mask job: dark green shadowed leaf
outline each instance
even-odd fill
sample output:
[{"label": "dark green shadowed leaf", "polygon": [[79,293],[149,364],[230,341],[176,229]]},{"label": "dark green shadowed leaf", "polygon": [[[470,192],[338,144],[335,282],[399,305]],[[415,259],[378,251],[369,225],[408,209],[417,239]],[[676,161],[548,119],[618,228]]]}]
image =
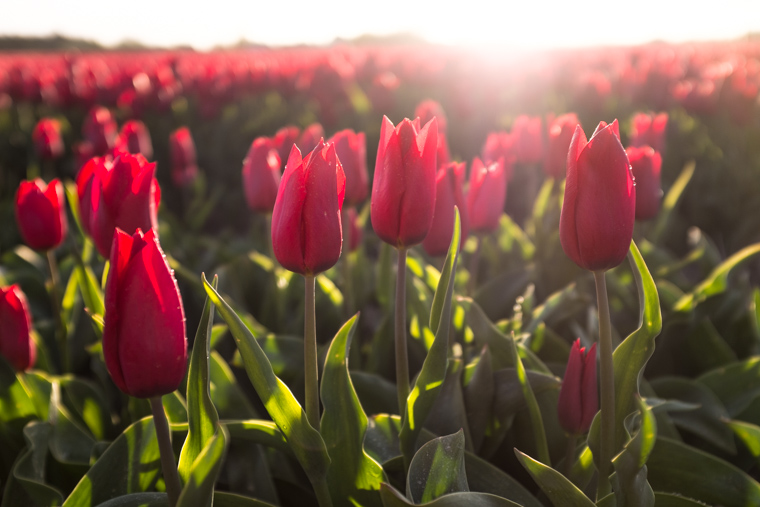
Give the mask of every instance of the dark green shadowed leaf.
[{"label": "dark green shadowed leaf", "polygon": [[214,507],[277,507],[274,505],[264,501],[227,492],[215,492],[215,498]]},{"label": "dark green shadowed leaf", "polygon": [[705,503],[679,495],[671,493],[655,492],[655,505],[658,507],[708,507]]},{"label": "dark green shadowed leaf", "polygon": [[193,463],[184,487],[177,503],[177,507],[205,507],[213,504],[214,487],[223,463],[226,452],[229,437],[223,425],[216,424],[217,432],[208,441]]},{"label": "dark green shadowed leaf", "polygon": [[545,465],[538,461],[515,449],[515,453],[519,461],[532,477],[551,501],[555,507],[593,507],[594,503],[579,489],[559,472],[550,467]]},{"label": "dark green shadowed leaf", "polygon": [[321,423],[322,433],[331,461],[327,479],[334,505],[350,507],[354,505],[372,506],[381,504],[378,491],[384,478],[382,467],[364,452],[363,445],[368,421],[352,384],[348,369],[348,356],[357,319],[355,315],[338,331],[329,348],[325,362],[321,384],[321,397],[324,408]]},{"label": "dark green shadowed leaf", "polygon": [[481,354],[473,368],[472,376],[466,384],[463,391],[467,417],[474,450],[479,450],[484,438],[492,412],[492,407],[494,403],[495,386],[491,355],[489,349],[486,345],[482,350]]},{"label": "dark green shadowed leaf", "polygon": [[655,444],[656,434],[656,423],[651,411],[642,400],[638,397],[640,427],[633,437],[626,445],[622,452],[613,458],[612,462],[616,473],[614,480],[616,484],[615,488],[616,507],[653,507],[655,502],[654,492],[647,481],[647,471],[646,462]]},{"label": "dark green shadowed leaf", "polygon": [[292,453],[287,441],[282,433],[274,422],[265,420],[230,420],[222,422],[233,440],[238,439],[256,443],[268,447],[290,454]]},{"label": "dark green shadowed leaf", "polygon": [[418,504],[429,502],[446,494],[469,491],[464,463],[464,445],[465,441],[464,432],[461,430],[455,434],[436,438],[422,446],[412,459],[407,477],[407,498]]},{"label": "dark green shadowed leaf", "polygon": [[126,495],[114,498],[97,506],[98,507],[168,507],[169,503],[168,496],[164,493],[134,493],[132,494]]},{"label": "dark green shadowed leaf", "polygon": [[387,484],[383,483],[381,489],[382,502],[384,507],[404,507],[418,505],[422,507],[519,507],[519,505],[504,498],[494,495],[483,493],[466,492],[449,494],[427,503],[421,504],[416,504],[406,499],[403,495]]},{"label": "dark green shadowed leaf", "polygon": [[708,372],[698,378],[698,382],[708,387],[724,405],[731,417],[735,417],[750,405],[754,399],[760,396],[760,357],[754,357],[749,359],[731,364]]},{"label": "dark green shadowed leaf", "polygon": [[689,161],[684,167],[676,180],[673,184],[663,200],[662,207],[658,215],[652,235],[652,241],[657,244],[666,230],[667,230],[671,215],[680,198],[693,175],[696,165],[695,161]]},{"label": "dark green shadowed leaf", "polygon": [[31,505],[43,507],[61,505],[63,498],[62,493],[45,481],[45,472],[49,443],[52,433],[52,426],[46,422],[35,421],[28,424],[23,431],[27,446],[26,450],[17,459],[5,485],[2,503],[3,507],[26,505]]},{"label": "dark green shadowed leaf", "polygon": [[740,440],[749,451],[758,461],[760,464],[760,427],[753,424],[741,421],[732,420],[726,422]]}]

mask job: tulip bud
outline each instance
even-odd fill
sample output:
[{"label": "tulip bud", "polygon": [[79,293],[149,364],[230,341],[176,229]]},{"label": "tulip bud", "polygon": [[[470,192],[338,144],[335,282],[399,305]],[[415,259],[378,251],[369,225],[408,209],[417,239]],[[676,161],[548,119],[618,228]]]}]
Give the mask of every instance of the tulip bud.
[{"label": "tulip bud", "polygon": [[561,116],[551,121],[549,128],[548,152],[544,168],[546,175],[555,179],[560,180],[565,177],[568,149],[576,128],[580,123],[575,113],[570,113]]},{"label": "tulip bud", "polygon": [[342,165],[346,178],[345,205],[351,207],[358,205],[365,200],[369,192],[369,188],[366,158],[366,148],[365,133],[356,133],[352,130],[348,129],[336,133],[328,142],[334,143],[336,153]]},{"label": "tulip bud", "polygon": [[451,163],[438,171],[436,178],[436,199],[434,216],[430,231],[422,243],[424,249],[430,256],[441,256],[446,254],[450,245],[452,237],[455,217],[454,206],[458,207],[460,211],[461,229],[461,244],[463,245],[467,237],[468,231],[468,217],[463,192],[465,168],[465,163]]},{"label": "tulip bud", "polygon": [[55,248],[61,244],[67,234],[67,221],[65,208],[63,187],[60,181],[56,179],[51,181],[47,186],[42,179],[38,178],[32,181],[22,181],[16,194],[15,207],[16,221],[25,243],[30,247],[37,250],[49,250]]},{"label": "tulip bud", "polygon": [[61,135],[59,121],[49,118],[43,118],[36,125],[32,133],[32,139],[39,157],[46,160],[51,160],[56,159],[62,156],[64,151],[64,147]]},{"label": "tulip bud", "polygon": [[170,393],[177,389],[185,374],[187,349],[184,310],[176,281],[152,230],[145,234],[139,229],[131,236],[117,229],[114,233],[110,255],[110,265],[105,291],[105,317],[103,331],[103,351],[107,368],[115,384],[126,394],[141,398],[150,398]]},{"label": "tulip bud", "polygon": [[120,140],[126,148],[126,151],[132,154],[141,154],[148,160],[153,157],[153,148],[149,132],[144,123],[138,120],[129,120],[122,127],[119,136]]},{"label": "tulip bud", "polygon": [[275,256],[282,266],[291,271],[304,275],[314,275],[332,267],[340,257],[342,245],[341,213],[345,189],[345,176],[333,145],[320,140],[316,148],[303,159],[297,146],[293,147],[280,183],[272,217],[272,242]]},{"label": "tulip bud", "polygon": [[513,167],[517,159],[516,148],[516,138],[510,134],[502,131],[503,132],[493,132],[488,134],[486,141],[481,152],[481,159],[485,164],[489,164],[501,159],[505,173],[507,182],[511,181],[512,177]]},{"label": "tulip bud", "polygon": [[250,210],[265,213],[271,213],[274,207],[281,178],[280,171],[281,162],[272,140],[266,137],[260,137],[253,142],[243,163],[242,177],[246,200]]},{"label": "tulip bud", "polygon": [[25,371],[34,365],[36,357],[36,349],[31,336],[31,321],[26,297],[18,285],[12,285],[8,287],[0,287],[0,354],[18,371]]},{"label": "tulip bud", "polygon": [[662,161],[661,155],[649,146],[629,147],[626,151],[631,167],[636,186],[636,201],[635,218],[639,220],[648,220],[654,218],[659,211],[662,194],[660,173]]},{"label": "tulip bud", "polygon": [[278,130],[273,138],[274,145],[278,152],[281,164],[287,161],[293,146],[298,138],[301,130],[295,126],[287,126]]},{"label": "tulip bud", "polygon": [[437,165],[438,169],[450,163],[450,152],[447,140],[447,120],[442,106],[436,101],[428,99],[418,104],[415,110],[415,117],[419,117],[421,126],[425,124],[434,118],[436,118],[438,126]]},{"label": "tulip bud", "polygon": [[435,203],[435,188],[437,137],[437,120],[433,119],[420,129],[418,120],[412,121],[405,119],[395,127],[388,118],[384,117],[381,130],[372,190],[371,205],[371,219],[374,230],[382,240],[396,247],[407,247],[420,243],[428,233],[432,222]]},{"label": "tulip bud", "polygon": [[631,146],[651,146],[656,152],[663,153],[665,146],[665,136],[668,119],[668,113],[652,114],[640,113],[635,115],[632,121],[631,142]]},{"label": "tulip bud", "polygon": [[[157,229],[157,211],[160,200],[160,190],[154,176],[156,164],[147,162],[142,155],[122,154],[111,163],[101,157],[92,168],[89,210],[82,215],[89,215],[89,230],[99,252],[106,258],[109,254],[114,235],[114,231],[117,227],[132,235],[137,229],[146,230]],[[86,183],[84,193],[86,194]]]},{"label": "tulip bud", "polygon": [[563,429],[571,435],[577,436],[586,433],[589,429],[598,409],[596,354],[596,344],[592,345],[588,351],[581,347],[579,338],[573,343],[558,399],[558,418]]},{"label": "tulip bud", "polygon": [[467,197],[467,208],[470,230],[476,233],[487,233],[495,231],[499,225],[499,221],[503,212],[507,191],[507,173],[501,158],[485,166],[480,159],[476,157],[473,162],[470,174],[469,187]]},{"label": "tulip bud", "polygon": [[607,270],[620,264],[626,256],[630,246],[635,218],[636,191],[627,156],[620,142],[618,124],[616,119],[611,125],[601,122],[588,142],[581,126],[577,127],[569,148],[564,199],[560,220],[560,240],[564,251],[578,266],[591,271]]},{"label": "tulip bud", "polygon": [[96,106],[90,110],[83,125],[83,136],[92,146],[95,155],[104,155],[113,147],[116,139],[117,131],[117,126],[110,112],[107,108]]},{"label": "tulip bud", "polygon": [[170,150],[172,166],[171,176],[175,186],[182,187],[187,185],[193,182],[197,176],[198,172],[196,161],[196,148],[191,133],[187,127],[183,127],[170,134]]},{"label": "tulip bud", "polygon": [[350,227],[350,234],[349,251],[352,252],[357,250],[361,243],[363,238],[363,231],[358,222],[358,214],[355,207],[351,207],[347,209],[347,222],[342,223],[342,228]]}]

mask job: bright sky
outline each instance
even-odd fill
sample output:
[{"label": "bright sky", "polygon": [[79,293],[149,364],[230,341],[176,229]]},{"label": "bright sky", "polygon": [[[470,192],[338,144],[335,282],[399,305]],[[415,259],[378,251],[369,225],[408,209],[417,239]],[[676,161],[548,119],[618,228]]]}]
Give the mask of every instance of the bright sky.
[{"label": "bright sky", "polygon": [[6,0],[0,4],[0,35],[42,36],[54,33],[90,39],[109,45],[129,39],[160,46],[188,44],[200,49],[235,43],[242,38],[271,45],[326,44],[338,37],[351,38],[367,33],[381,35],[410,31],[432,42],[455,45],[497,45],[528,49],[570,46],[636,44],[658,39],[674,42],[693,40],[737,38],[750,32],[760,32],[760,0],[639,0],[635,1],[479,0],[325,0],[321,1],[289,0],[130,0],[117,2],[98,0]]}]

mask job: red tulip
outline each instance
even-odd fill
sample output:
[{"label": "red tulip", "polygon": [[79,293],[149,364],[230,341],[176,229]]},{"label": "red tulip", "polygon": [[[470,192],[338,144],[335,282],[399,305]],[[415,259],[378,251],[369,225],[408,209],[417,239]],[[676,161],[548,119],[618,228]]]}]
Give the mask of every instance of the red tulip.
[{"label": "red tulip", "polygon": [[18,371],[25,371],[34,365],[36,358],[36,349],[31,336],[31,322],[26,297],[18,285],[12,285],[8,287],[0,287],[0,354]]},{"label": "red tulip", "polygon": [[194,181],[198,173],[198,169],[196,163],[196,148],[191,133],[187,127],[183,127],[171,133],[170,138],[170,150],[172,166],[171,176],[173,181],[176,186],[181,187],[188,185]]},{"label": "red tulip", "polygon": [[302,131],[296,143],[302,153],[307,153],[312,151],[325,136],[324,130],[321,124],[317,123],[313,123]]},{"label": "red tulip", "polygon": [[331,268],[340,257],[342,244],[341,212],[345,189],[345,176],[333,145],[320,140],[316,148],[303,159],[297,146],[293,147],[279,188],[272,216],[272,241],[275,256],[282,266],[291,271],[304,275],[313,275]]},{"label": "red tulip", "polygon": [[630,147],[626,150],[631,166],[636,185],[636,203],[635,218],[641,220],[647,220],[653,218],[658,214],[662,195],[660,174],[662,162],[661,155],[648,145],[639,147]]},{"label": "red tulip", "polygon": [[627,156],[620,142],[618,123],[616,119],[611,125],[601,122],[588,142],[582,129],[578,126],[572,139],[568,155],[565,194],[560,220],[560,240],[564,251],[578,266],[591,271],[607,270],[620,264],[626,256],[630,246],[635,218],[636,192]]},{"label": "red tulip", "polygon": [[434,118],[437,118],[438,128],[438,133],[443,134],[447,133],[447,120],[443,109],[440,103],[430,98],[419,103],[415,109],[415,117],[420,118],[420,123],[425,124]]},{"label": "red tulip", "polygon": [[83,141],[72,144],[72,151],[74,155],[76,167],[80,169],[91,159],[96,156],[92,143],[86,141]]},{"label": "red tulip", "polygon": [[347,219],[348,223],[343,222],[342,226],[343,228],[350,227],[350,238],[349,251],[352,252],[358,249],[363,239],[363,231],[358,222],[358,214],[355,207],[351,207],[347,209]]},{"label": "red tulip", "polygon": [[287,161],[293,146],[298,138],[301,130],[295,126],[286,126],[276,132],[273,140],[275,147],[278,151],[278,153],[281,163]]},{"label": "red tulip", "polygon": [[502,131],[489,133],[487,137],[481,153],[481,159],[485,164],[489,164],[501,159],[506,176],[507,183],[511,180],[514,163],[517,161],[516,138],[507,132]]},{"label": "red tulip", "polygon": [[558,418],[561,425],[569,434],[576,436],[587,432],[598,410],[598,405],[596,355],[596,344],[592,345],[588,351],[580,346],[580,340],[576,340],[572,346],[567,366],[560,390],[558,402]]},{"label": "red tulip", "polygon": [[543,130],[541,117],[532,117],[525,115],[520,115],[515,120],[512,129],[512,136],[514,139],[517,162],[523,164],[535,164],[543,161],[544,149]]},{"label": "red tulip", "polygon": [[650,146],[660,153],[664,152],[665,144],[665,136],[668,119],[668,114],[664,112],[656,115],[643,113],[636,114],[632,120],[631,145],[636,147],[643,146]]},{"label": "red tulip", "polygon": [[149,398],[170,393],[177,389],[185,374],[187,349],[184,312],[182,302],[176,281],[152,230],[145,234],[139,229],[131,236],[118,229],[114,232],[110,260],[110,266],[105,291],[105,318],[103,330],[103,351],[108,370],[115,384],[125,393],[139,398]]},{"label": "red tulip", "polygon": [[[89,210],[82,215],[89,215],[89,230],[99,252],[106,258],[109,254],[114,235],[114,231],[117,227],[132,235],[137,229],[146,230],[157,229],[157,211],[160,200],[160,190],[154,176],[156,164],[147,162],[141,155],[122,154],[112,163],[103,158],[97,160],[92,169]],[[83,194],[84,198],[80,205],[86,205],[87,183],[85,182]]]},{"label": "red tulip", "polygon": [[424,249],[430,256],[441,256],[446,254],[451,242],[455,217],[454,206],[458,207],[460,211],[461,229],[461,245],[465,242],[468,232],[468,217],[463,192],[466,163],[451,163],[439,169],[436,179],[436,199],[434,216],[430,231],[422,243]]},{"label": "red tulip", "polygon": [[566,170],[567,156],[569,146],[576,128],[580,123],[575,113],[570,113],[561,116],[551,121],[548,134],[548,149],[546,161],[544,167],[545,173],[549,176],[558,180],[564,178]]},{"label": "red tulip", "polygon": [[15,205],[16,221],[25,243],[30,247],[37,250],[49,250],[55,248],[61,244],[67,234],[67,221],[65,208],[63,187],[60,181],[56,179],[47,184],[42,179],[38,178],[32,181],[22,181],[16,195]]},{"label": "red tulip", "polygon": [[243,163],[242,177],[246,200],[251,210],[264,213],[271,213],[274,207],[281,178],[280,171],[281,162],[276,149],[272,140],[266,137],[261,137],[254,140]]},{"label": "red tulip", "polygon": [[476,233],[487,233],[495,231],[499,225],[499,221],[503,212],[507,190],[507,175],[502,158],[485,166],[482,161],[476,157],[471,168],[467,198],[467,208],[470,230]]},{"label": "red tulip", "polygon": [[345,204],[351,207],[358,205],[365,200],[369,192],[369,188],[366,158],[366,148],[365,133],[356,133],[352,130],[348,129],[336,133],[328,142],[334,143],[336,153],[342,165],[346,177]]},{"label": "red tulip", "polygon": [[388,118],[384,117],[381,130],[371,198],[371,219],[374,230],[382,240],[396,247],[407,247],[420,243],[428,233],[432,222],[435,203],[435,191],[437,135],[437,120],[433,119],[420,129],[418,119],[413,122],[406,118],[395,127]]},{"label": "red tulip", "polygon": [[121,143],[126,147],[126,151],[132,154],[141,154],[148,160],[153,157],[153,148],[149,132],[144,123],[138,120],[130,120],[123,125],[120,132],[117,144]]},{"label": "red tulip", "polygon": [[96,106],[90,110],[83,125],[83,133],[85,140],[91,143],[95,155],[105,155],[114,145],[117,134],[117,126],[110,112],[107,108]]},{"label": "red tulip", "polygon": [[37,152],[40,158],[48,160],[56,159],[62,156],[64,151],[64,147],[60,130],[60,124],[57,120],[49,118],[43,118],[36,125],[32,133],[32,138]]}]

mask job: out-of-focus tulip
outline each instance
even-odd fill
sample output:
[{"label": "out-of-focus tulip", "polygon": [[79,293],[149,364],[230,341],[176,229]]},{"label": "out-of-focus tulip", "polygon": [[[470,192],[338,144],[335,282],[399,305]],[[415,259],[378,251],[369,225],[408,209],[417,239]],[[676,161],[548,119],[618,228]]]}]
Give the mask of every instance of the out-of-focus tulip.
[{"label": "out-of-focus tulip", "polygon": [[75,159],[76,167],[80,169],[91,159],[96,156],[93,145],[88,141],[82,141],[73,144],[72,149]]},{"label": "out-of-focus tulip", "polygon": [[349,251],[352,252],[358,249],[363,239],[363,231],[358,222],[358,213],[355,207],[351,207],[347,209],[347,214],[348,224],[344,223],[343,227],[350,227],[350,238]]},{"label": "out-of-focus tulip", "polygon": [[586,137],[581,127],[577,127],[569,148],[564,199],[560,220],[560,239],[564,251],[578,266],[591,271],[607,270],[620,264],[626,256],[630,246],[635,218],[636,191],[627,155],[620,142],[618,123],[616,119],[612,124],[600,123],[590,140],[586,141]]},{"label": "out-of-focus tulip", "polygon": [[429,232],[422,244],[425,251],[432,256],[441,256],[447,253],[451,241],[455,217],[454,206],[458,207],[460,211],[461,229],[461,245],[467,239],[469,221],[463,191],[466,163],[451,163],[446,166],[440,168],[436,177],[436,195],[435,210],[432,224]]},{"label": "out-of-focus tulip", "polygon": [[32,133],[32,139],[39,157],[46,160],[52,160],[63,156],[64,148],[60,130],[60,124],[57,120],[50,118],[43,118],[36,125]]},{"label": "out-of-focus tulip", "polygon": [[122,127],[119,135],[119,139],[124,145],[129,153],[134,154],[142,154],[146,159],[150,160],[153,156],[153,148],[149,132],[144,123],[138,120],[128,120]]},{"label": "out-of-focus tulip", "polygon": [[507,175],[502,159],[485,164],[478,158],[475,158],[471,168],[467,198],[467,210],[469,218],[469,226],[471,231],[477,233],[487,233],[495,231],[499,225],[499,221],[503,212],[507,191]]},{"label": "out-of-focus tulip", "polygon": [[352,130],[348,129],[336,133],[328,142],[334,143],[336,153],[342,165],[346,177],[345,200],[345,205],[351,207],[358,205],[365,200],[369,192],[366,156],[366,142],[364,133],[356,133]]},{"label": "out-of-focus tulip", "polygon": [[542,162],[544,151],[544,145],[542,121],[541,117],[532,117],[525,115],[520,115],[515,120],[512,129],[512,136],[514,140],[517,162],[523,164],[535,164]]},{"label": "out-of-focus tulip", "polygon": [[639,113],[634,116],[632,121],[631,140],[631,145],[636,147],[643,146],[651,146],[656,152],[663,153],[665,146],[665,136],[668,120],[668,114],[664,112],[656,115],[653,114]]},{"label": "out-of-focus tulip", "polygon": [[293,147],[279,188],[272,216],[272,241],[275,256],[282,266],[291,271],[304,275],[314,275],[332,267],[340,257],[342,245],[341,211],[345,192],[345,176],[333,145],[320,140],[316,148],[303,159],[297,145]]},{"label": "out-of-focus tulip", "polygon": [[0,354],[18,371],[25,371],[34,365],[36,358],[36,349],[31,336],[31,321],[26,298],[18,285],[12,285],[8,287],[0,287]]},{"label": "out-of-focus tulip", "polygon": [[83,124],[83,136],[92,146],[94,155],[105,155],[114,145],[117,134],[117,126],[109,110],[104,107],[96,106],[90,110]]},{"label": "out-of-focus tulip", "polygon": [[597,389],[596,344],[592,345],[587,352],[580,344],[580,340],[576,340],[572,346],[567,366],[560,390],[558,402],[558,419],[564,430],[571,435],[576,436],[582,435],[588,431],[599,406]]},{"label": "out-of-focus tulip", "polygon": [[512,178],[513,167],[517,159],[515,142],[515,138],[508,132],[501,131],[499,132],[492,132],[488,134],[486,141],[481,152],[481,159],[485,164],[489,164],[501,159],[508,183]]},{"label": "out-of-focus tulip", "polygon": [[424,125],[434,118],[436,118],[438,123],[438,134],[447,134],[447,119],[441,104],[436,101],[431,99],[427,99],[418,104],[415,110],[415,117],[420,118],[420,123]]},{"label": "out-of-focus tulip", "polygon": [[384,117],[382,124],[371,197],[371,219],[374,230],[382,240],[400,249],[420,243],[428,233],[432,222],[435,205],[436,151],[437,147],[437,120],[433,119],[420,129],[419,119],[412,121],[405,119],[395,127],[388,118]]},{"label": "out-of-focus tulip", "polygon": [[[89,214],[89,227],[90,233],[99,252],[107,258],[110,252],[116,227],[132,235],[138,229],[144,230],[157,229],[157,210],[160,199],[160,190],[154,176],[156,168],[156,163],[148,163],[142,155],[122,154],[111,163],[104,159],[99,159],[92,167],[89,211],[82,215]],[[87,183],[83,178],[85,196]]]},{"label": "out-of-focus tulip", "polygon": [[103,351],[107,368],[115,384],[125,393],[140,398],[150,398],[170,393],[177,389],[185,374],[187,349],[184,312],[182,302],[176,281],[152,230],[144,234],[139,228],[132,236],[118,229],[114,232],[110,260],[110,266],[105,291],[105,317],[103,331]]},{"label": "out-of-focus tulip", "polygon": [[661,170],[662,160],[661,155],[648,145],[639,147],[629,147],[626,151],[631,167],[636,186],[636,204],[635,217],[639,220],[648,220],[653,218],[658,214],[660,207],[660,200],[663,193],[661,189]]},{"label": "out-of-focus tulip", "polygon": [[276,132],[273,140],[276,150],[277,148],[281,164],[287,161],[293,146],[298,138],[301,130],[295,126],[285,126]]},{"label": "out-of-focus tulip", "polygon": [[172,167],[171,174],[172,180],[176,186],[181,187],[185,186],[193,182],[197,176],[198,172],[196,161],[196,148],[191,133],[187,127],[182,127],[170,134],[170,151]]},{"label": "out-of-focus tulip", "polygon": [[302,153],[308,153],[312,151],[325,136],[324,129],[320,123],[313,123],[303,130],[296,143]]},{"label": "out-of-focus tulip", "polygon": [[264,213],[271,213],[274,207],[281,177],[280,172],[281,162],[273,142],[270,138],[261,137],[254,140],[243,163],[242,176],[245,195],[248,206],[253,211]]},{"label": "out-of-focus tulip", "polygon": [[551,177],[560,180],[565,177],[568,149],[576,128],[580,123],[575,113],[568,113],[557,118],[551,121],[548,132],[548,150],[544,168],[546,174]]},{"label": "out-of-focus tulip", "polygon": [[38,178],[32,181],[22,181],[16,193],[15,210],[17,224],[25,243],[30,247],[37,250],[49,250],[55,248],[61,244],[67,234],[67,222],[64,197],[63,186],[57,178],[46,185],[42,179]]}]

